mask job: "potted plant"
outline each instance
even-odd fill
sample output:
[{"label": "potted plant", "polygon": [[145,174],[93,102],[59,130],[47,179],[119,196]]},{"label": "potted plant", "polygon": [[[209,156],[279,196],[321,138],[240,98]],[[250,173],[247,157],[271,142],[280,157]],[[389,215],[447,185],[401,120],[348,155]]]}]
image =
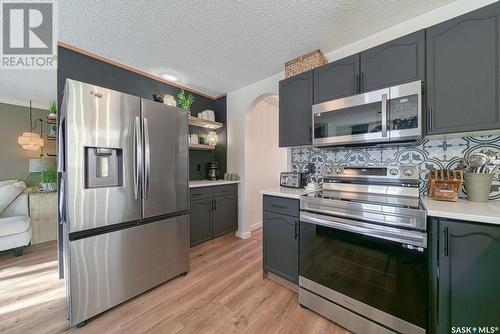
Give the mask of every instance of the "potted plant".
[{"label": "potted plant", "polygon": [[181,107],[183,109],[190,114],[190,110],[191,106],[194,101],[194,96],[193,98],[192,94],[187,95],[183,89],[182,88],[179,94],[178,93],[179,104]]},{"label": "potted plant", "polygon": [[50,104],[49,105],[49,117],[52,118],[56,118],[57,110],[57,105],[55,100],[51,100]]},{"label": "potted plant", "polygon": [[41,174],[41,182],[42,190],[45,192],[53,192],[57,190],[57,173],[55,169],[49,169],[47,170],[43,170]]}]

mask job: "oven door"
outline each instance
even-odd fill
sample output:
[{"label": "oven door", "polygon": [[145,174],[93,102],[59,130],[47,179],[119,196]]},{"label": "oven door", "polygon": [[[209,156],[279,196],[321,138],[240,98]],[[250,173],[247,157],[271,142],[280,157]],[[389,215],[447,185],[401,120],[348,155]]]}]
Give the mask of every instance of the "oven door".
[{"label": "oven door", "polygon": [[426,236],[424,232],[403,230],[364,222],[301,211],[300,226],[299,286],[354,312],[399,332],[408,333],[424,333],[427,326],[427,261]]}]

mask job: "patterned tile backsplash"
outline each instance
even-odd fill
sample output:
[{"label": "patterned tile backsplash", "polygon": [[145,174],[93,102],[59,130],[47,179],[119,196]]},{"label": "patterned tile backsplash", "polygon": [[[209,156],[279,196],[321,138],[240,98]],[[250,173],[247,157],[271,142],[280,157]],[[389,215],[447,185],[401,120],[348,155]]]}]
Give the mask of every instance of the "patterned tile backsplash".
[{"label": "patterned tile backsplash", "polygon": [[[452,169],[457,166],[459,159],[473,152],[482,152],[489,151],[500,152],[500,136],[482,136],[478,137],[466,137],[458,138],[421,140],[411,145],[389,146],[326,148],[297,148],[291,149],[291,163],[290,170],[297,171],[304,171],[310,162],[316,165],[316,174],[321,174],[323,164],[328,163],[334,166],[385,166],[416,165],[420,167],[420,193],[425,195],[427,188],[427,172],[432,169]],[[490,199],[500,199],[500,172],[496,169]],[[461,196],[466,197],[462,192]]]}]

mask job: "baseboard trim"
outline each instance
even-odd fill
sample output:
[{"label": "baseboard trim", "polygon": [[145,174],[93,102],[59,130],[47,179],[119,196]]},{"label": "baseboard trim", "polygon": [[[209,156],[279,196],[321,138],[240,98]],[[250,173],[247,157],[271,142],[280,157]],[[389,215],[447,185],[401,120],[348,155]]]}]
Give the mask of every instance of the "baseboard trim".
[{"label": "baseboard trim", "polygon": [[253,231],[262,227],[262,221],[260,221],[250,226],[249,229],[251,231]]},{"label": "baseboard trim", "polygon": [[269,279],[273,281],[294,292],[298,293],[299,291],[299,286],[289,281],[271,273],[265,271],[264,273],[264,277]]},{"label": "baseboard trim", "polygon": [[239,230],[235,232],[235,236],[241,239],[249,239],[251,236],[251,232],[240,232]]}]

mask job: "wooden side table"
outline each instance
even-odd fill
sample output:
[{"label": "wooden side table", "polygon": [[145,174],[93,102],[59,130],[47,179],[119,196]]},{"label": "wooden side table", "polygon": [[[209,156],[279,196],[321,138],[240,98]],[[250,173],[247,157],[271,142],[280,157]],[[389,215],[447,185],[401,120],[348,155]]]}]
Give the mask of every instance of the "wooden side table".
[{"label": "wooden side table", "polygon": [[30,221],[32,229],[32,240],[31,244],[36,244],[52,240],[56,240],[57,236],[57,192],[44,193],[42,192],[34,192],[29,194],[29,201]]}]

